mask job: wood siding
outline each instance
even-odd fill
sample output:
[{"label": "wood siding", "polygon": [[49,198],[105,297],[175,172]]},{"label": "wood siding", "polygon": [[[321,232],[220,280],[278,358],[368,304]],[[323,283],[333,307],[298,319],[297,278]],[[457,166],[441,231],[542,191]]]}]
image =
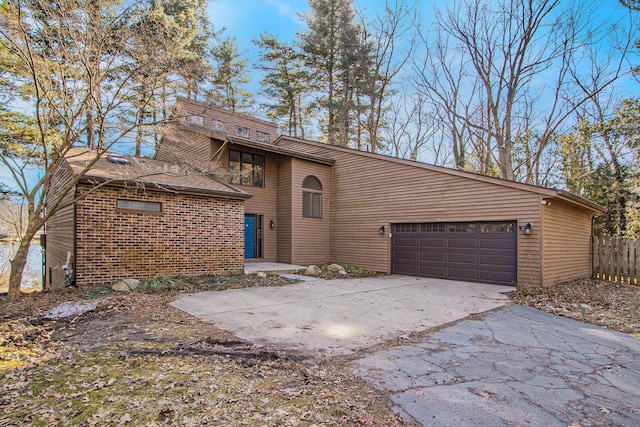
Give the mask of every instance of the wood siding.
[{"label": "wood siding", "polygon": [[277,240],[277,261],[285,263],[293,263],[292,259],[292,159],[288,157],[279,159],[278,168],[277,212],[276,226]]},{"label": "wood siding", "polygon": [[577,278],[591,276],[591,213],[554,199],[549,205],[540,205],[542,213],[544,237],[542,247],[542,259],[543,285],[551,285]]},{"label": "wood siding", "polygon": [[[256,187],[237,184],[231,185],[252,195],[252,198],[245,201],[245,214],[251,214],[262,215],[264,220],[263,237],[263,257],[259,260],[267,262],[276,262],[278,251],[278,225],[279,221],[277,204],[278,200],[278,168],[279,160],[277,155],[259,150],[228,144],[219,154],[210,168],[214,176],[224,182],[229,182],[229,149],[265,156],[264,187]],[[222,141],[212,139],[208,146],[208,152],[217,152],[222,145]],[[272,219],[276,224],[276,229],[269,228],[269,223]]]},{"label": "wood siding", "polygon": [[430,170],[409,162],[401,163],[392,159],[340,148],[308,143],[292,139],[280,138],[278,145],[335,159],[331,192],[330,261],[351,264],[384,272],[390,272],[390,239],[388,233],[383,236],[378,235],[379,228],[384,225],[386,230],[390,230],[390,225],[396,223],[484,221],[517,221],[518,225],[532,224],[532,234],[527,236],[518,232],[518,285],[539,285],[541,281],[541,262],[540,253],[541,243],[540,196],[536,193]]},{"label": "wood siding", "polygon": [[[46,289],[55,289],[63,286],[67,276],[64,267],[68,260],[70,269],[75,266],[75,207],[74,203],[75,195],[75,188],[72,188],[63,198],[60,206],[46,222],[45,231],[46,236],[45,257],[45,282],[42,286]],[[57,171],[55,176],[52,180],[52,185],[47,202],[47,206],[51,206],[61,195],[64,189],[74,177],[71,170],[66,164]]]},{"label": "wood siding", "polygon": [[[330,233],[332,196],[331,167],[293,158],[291,191],[292,197],[292,263],[305,265],[312,264],[327,264],[330,260]],[[310,175],[314,176],[319,179],[323,187],[322,191],[312,190],[310,191],[322,193],[322,218],[303,218],[303,191],[302,184],[304,179]]]},{"label": "wood siding", "polygon": [[162,143],[158,148],[155,157],[158,160],[170,162],[185,162],[200,170],[211,171],[210,166],[210,142],[211,138],[198,132],[178,128],[170,124],[165,130],[166,132]]}]

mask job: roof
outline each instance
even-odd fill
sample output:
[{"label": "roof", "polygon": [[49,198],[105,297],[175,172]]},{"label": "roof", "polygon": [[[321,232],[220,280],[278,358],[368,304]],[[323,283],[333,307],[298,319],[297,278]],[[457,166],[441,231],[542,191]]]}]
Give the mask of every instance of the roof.
[{"label": "roof", "polygon": [[[99,182],[108,182],[114,185],[141,184],[159,191],[189,193],[245,199],[252,197],[250,194],[222,182],[208,175],[186,165],[138,157],[105,153],[85,172],[81,181],[94,183]],[[81,174],[96,157],[97,151],[80,148],[73,148],[66,154],[65,158],[72,171],[77,175]]]},{"label": "roof", "polygon": [[346,152],[355,155],[365,157],[374,158],[390,162],[451,175],[525,191],[536,193],[546,198],[553,199],[551,198],[559,199],[571,204],[580,206],[595,213],[601,213],[606,210],[597,204],[586,199],[566,191],[512,181],[504,179],[461,170],[438,166],[411,160],[402,159],[386,155],[366,152],[350,148],[326,144],[321,142],[302,139],[282,135],[274,142],[275,146],[288,140],[298,143],[306,144],[310,150],[308,154],[313,155],[325,155],[321,152],[331,151]]}]

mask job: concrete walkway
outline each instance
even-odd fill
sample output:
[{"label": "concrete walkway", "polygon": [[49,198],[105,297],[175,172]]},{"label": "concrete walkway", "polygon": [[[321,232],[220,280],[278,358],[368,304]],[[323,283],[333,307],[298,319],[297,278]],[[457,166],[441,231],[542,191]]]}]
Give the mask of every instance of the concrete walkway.
[{"label": "concrete walkway", "polygon": [[521,306],[513,306],[476,320],[466,320],[430,335],[420,342],[379,352],[354,362],[354,368],[358,375],[378,388],[391,392],[396,411],[421,424],[431,426],[640,426],[640,339],[624,334]]},{"label": "concrete walkway", "polygon": [[509,299],[502,293],[515,290],[511,287],[402,276],[382,276],[370,278],[331,280],[318,280],[281,287],[267,288],[255,288],[188,294],[173,302],[173,306],[230,331],[239,338],[252,342],[329,355],[346,354],[375,345],[408,333],[420,331],[503,306]]},{"label": "concrete walkway", "polygon": [[272,273],[292,273],[300,270],[304,270],[308,267],[303,266],[288,264],[279,263],[261,262],[245,262],[244,271],[245,274],[254,274],[259,272]]}]

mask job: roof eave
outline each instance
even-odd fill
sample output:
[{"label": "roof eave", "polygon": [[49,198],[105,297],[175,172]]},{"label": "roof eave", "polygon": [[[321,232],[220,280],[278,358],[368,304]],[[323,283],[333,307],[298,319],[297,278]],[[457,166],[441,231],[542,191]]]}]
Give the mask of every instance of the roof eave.
[{"label": "roof eave", "polygon": [[80,183],[95,184],[95,181],[99,181],[108,186],[125,187],[130,185],[133,186],[142,183],[147,186],[151,186],[153,190],[169,193],[173,193],[197,195],[202,195],[238,199],[251,199],[253,195],[240,190],[238,192],[188,187],[169,184],[163,184],[132,179],[118,179],[86,174],[80,179]]}]

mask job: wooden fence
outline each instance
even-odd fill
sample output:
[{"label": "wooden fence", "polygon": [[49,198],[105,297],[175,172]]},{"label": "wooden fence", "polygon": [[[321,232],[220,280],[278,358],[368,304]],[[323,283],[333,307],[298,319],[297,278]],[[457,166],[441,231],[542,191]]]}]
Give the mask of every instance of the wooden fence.
[{"label": "wooden fence", "polygon": [[640,284],[640,240],[630,240],[617,237],[593,237],[593,273],[595,278],[623,283]]}]

